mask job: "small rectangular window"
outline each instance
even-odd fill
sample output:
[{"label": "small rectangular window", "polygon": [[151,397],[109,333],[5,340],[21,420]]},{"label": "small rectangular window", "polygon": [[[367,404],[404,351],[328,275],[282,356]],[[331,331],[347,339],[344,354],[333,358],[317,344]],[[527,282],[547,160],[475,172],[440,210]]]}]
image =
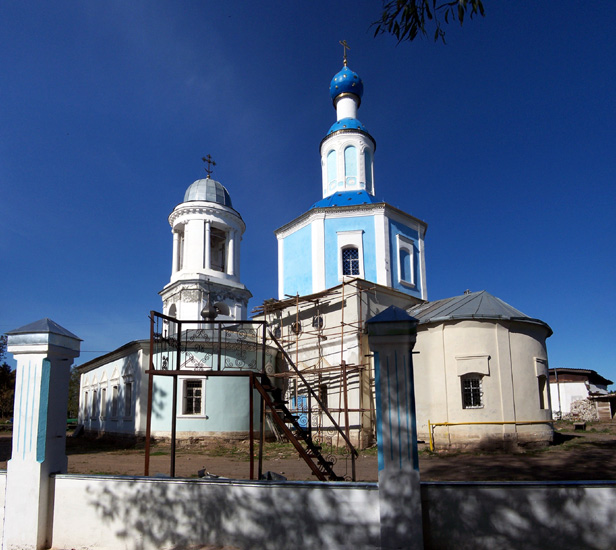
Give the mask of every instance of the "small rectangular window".
[{"label": "small rectangular window", "polygon": [[539,409],[547,409],[548,398],[547,393],[547,376],[539,376],[538,379],[539,401]]},{"label": "small rectangular window", "polygon": [[104,419],[106,415],[106,392],[107,394],[106,388],[102,388],[101,391],[101,405],[100,416],[103,420]]},{"label": "small rectangular window", "polygon": [[183,410],[182,414],[187,415],[202,415],[202,403],[203,385],[201,380],[185,380],[184,385]]},{"label": "small rectangular window", "polygon": [[112,418],[116,418],[118,413],[118,386],[116,385],[112,387],[112,393],[111,414]]},{"label": "small rectangular window", "polygon": [[98,414],[98,399],[97,390],[93,390],[92,394],[91,415],[93,419],[97,418]]},{"label": "small rectangular window", "polygon": [[129,418],[132,414],[132,382],[126,382],[124,389],[124,416]]},{"label": "small rectangular window", "polygon": [[483,406],[483,394],[482,390],[481,377],[475,376],[462,377],[462,398],[463,408],[479,408]]}]

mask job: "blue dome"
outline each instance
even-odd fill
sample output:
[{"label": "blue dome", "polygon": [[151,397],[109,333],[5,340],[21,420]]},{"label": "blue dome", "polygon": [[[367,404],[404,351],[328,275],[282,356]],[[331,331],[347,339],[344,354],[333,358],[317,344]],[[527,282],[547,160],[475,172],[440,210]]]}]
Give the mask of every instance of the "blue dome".
[{"label": "blue dome", "polygon": [[327,135],[339,130],[350,129],[362,130],[361,131],[367,132],[365,127],[358,119],[350,118],[344,118],[334,123],[330,128]]},{"label": "blue dome", "polygon": [[218,182],[210,178],[195,180],[186,190],[183,202],[196,201],[206,201],[215,203],[232,208],[233,208],[230,196],[228,192],[224,186]]},{"label": "blue dome", "polygon": [[363,82],[360,77],[346,66],[344,66],[333,78],[330,84],[330,95],[333,100],[339,95],[343,93],[353,93],[361,99],[363,92]]}]

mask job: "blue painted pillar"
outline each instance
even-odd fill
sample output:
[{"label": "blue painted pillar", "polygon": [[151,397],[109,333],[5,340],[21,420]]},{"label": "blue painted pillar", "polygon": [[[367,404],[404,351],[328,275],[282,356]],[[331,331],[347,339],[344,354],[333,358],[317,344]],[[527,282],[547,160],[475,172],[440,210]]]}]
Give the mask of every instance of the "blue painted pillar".
[{"label": "blue painted pillar", "polygon": [[422,516],[418,459],[412,357],[412,352],[416,339],[416,329],[417,321],[403,310],[394,306],[390,307],[367,321],[367,326],[370,348],[374,354],[377,419],[377,436],[379,467],[378,479],[382,550],[404,549],[423,550]]},{"label": "blue painted pillar", "polygon": [[49,319],[44,319],[7,333],[8,337],[7,349],[17,360],[12,449],[12,454],[7,466],[7,474],[5,504],[5,516],[2,550],[37,550],[51,546],[51,535],[48,523],[49,511],[54,496],[50,494],[50,474],[67,472],[67,460],[65,449],[68,394],[70,369],[73,359],[79,355],[80,339]]}]

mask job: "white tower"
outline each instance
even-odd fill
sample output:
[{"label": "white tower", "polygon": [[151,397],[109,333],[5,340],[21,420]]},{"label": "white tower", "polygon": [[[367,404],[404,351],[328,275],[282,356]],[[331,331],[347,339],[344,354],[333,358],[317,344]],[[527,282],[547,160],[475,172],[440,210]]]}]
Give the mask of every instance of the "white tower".
[{"label": "white tower", "polygon": [[217,320],[241,320],[246,318],[248,300],[252,295],[240,281],[240,242],[246,226],[240,215],[232,206],[230,195],[225,187],[211,178],[208,172],[207,178],[195,181],[187,189],[182,203],[175,207],[169,218],[173,236],[173,248],[172,271],[170,281],[159,294],[162,298],[164,314],[184,320],[200,320],[202,310],[207,306],[213,306],[218,313]]}]

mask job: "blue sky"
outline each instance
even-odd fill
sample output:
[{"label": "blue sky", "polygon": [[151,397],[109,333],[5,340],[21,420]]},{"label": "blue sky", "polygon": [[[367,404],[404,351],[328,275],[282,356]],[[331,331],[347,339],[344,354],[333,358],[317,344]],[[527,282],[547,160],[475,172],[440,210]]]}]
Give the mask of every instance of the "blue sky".
[{"label": "blue sky", "polygon": [[551,366],[591,368],[616,381],[614,210],[616,205],[616,2],[485,2],[486,17],[447,27],[447,46],[427,39],[397,46],[393,37],[374,37],[369,24],[380,15],[378,0],[297,2],[31,1],[4,0],[0,5],[0,279],[3,291],[0,333],[48,316],[83,339],[80,363],[148,334],[148,311],[162,309],[158,291],[170,280],[172,239],[167,217],[192,181],[205,175],[200,158],[209,153],[218,162],[213,176],[227,187],[247,226],[242,245],[242,280],[253,293],[250,309],[278,293],[275,230],[321,199],[319,143],[336,117],[327,91],[331,77],[342,67],[342,38],[350,43],[349,66],[364,79],[365,93],[358,116],[376,140],[375,187],[377,196],[427,222],[426,252],[429,299],[440,299],[483,288],[529,315],[549,323],[555,334],[547,341]]}]

